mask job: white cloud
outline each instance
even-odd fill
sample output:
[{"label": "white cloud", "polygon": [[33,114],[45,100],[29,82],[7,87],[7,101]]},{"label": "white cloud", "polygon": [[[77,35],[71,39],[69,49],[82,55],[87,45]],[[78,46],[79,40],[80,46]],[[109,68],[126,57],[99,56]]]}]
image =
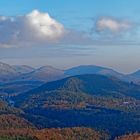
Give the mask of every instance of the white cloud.
[{"label": "white cloud", "polygon": [[98,21],[97,19],[96,26],[97,31],[111,31],[112,33],[116,33],[121,32],[125,30],[129,30],[132,26],[132,25],[133,24],[128,21],[124,20],[120,20],[112,18],[106,17],[102,17],[104,18],[100,18]]},{"label": "white cloud", "polygon": [[54,19],[50,17],[48,13],[41,13],[37,10],[35,10],[30,13],[31,14],[26,15],[27,24],[29,24],[26,26],[30,26],[33,30],[34,31],[38,33],[37,36],[42,38],[42,37],[44,38],[53,40],[58,38],[62,36],[64,34],[65,30],[62,24],[58,22]]},{"label": "white cloud", "polygon": [[66,30],[63,25],[51,17],[50,17],[48,13],[42,13],[37,10],[35,10],[30,13],[24,16],[10,17],[1,16],[0,19],[0,47],[8,48],[9,47],[28,46],[38,43],[50,43],[58,41],[59,39],[63,37],[66,32]]}]

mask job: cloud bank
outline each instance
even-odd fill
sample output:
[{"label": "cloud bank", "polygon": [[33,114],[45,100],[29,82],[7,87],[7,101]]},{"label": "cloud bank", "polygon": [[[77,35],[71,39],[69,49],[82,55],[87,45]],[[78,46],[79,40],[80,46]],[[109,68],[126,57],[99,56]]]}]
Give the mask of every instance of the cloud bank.
[{"label": "cloud bank", "polygon": [[[43,46],[49,46],[70,45],[101,45],[117,43],[122,43],[122,41],[125,37],[129,38],[130,33],[133,27],[133,24],[127,20],[119,19],[110,17],[106,17],[98,18],[94,23],[94,25],[90,32],[82,32],[70,29],[68,29],[62,24],[53,18],[47,13],[44,13],[37,10],[33,10],[32,12],[23,16],[8,17],[4,16],[0,16],[0,48],[5,48],[22,47]],[[116,42],[113,42],[115,38]]]},{"label": "cloud bank", "polygon": [[22,44],[26,45],[30,45],[33,43],[43,43],[41,42],[47,43],[56,42],[66,34],[67,31],[66,30],[63,25],[51,17],[50,17],[48,13],[42,13],[37,10],[35,10],[30,13],[24,16],[10,17],[1,16],[0,19],[0,47],[14,47],[21,46]]}]

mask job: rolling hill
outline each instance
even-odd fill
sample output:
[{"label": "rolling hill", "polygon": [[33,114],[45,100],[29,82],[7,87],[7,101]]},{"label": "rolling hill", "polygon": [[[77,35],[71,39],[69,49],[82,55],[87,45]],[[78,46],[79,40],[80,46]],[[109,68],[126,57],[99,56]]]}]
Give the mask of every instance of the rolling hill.
[{"label": "rolling hill", "polygon": [[133,97],[137,99],[140,99],[140,86],[130,83],[124,82],[116,78],[112,77],[108,77],[100,75],[88,74],[86,75],[80,75],[74,76],[51,82],[46,83],[39,87],[29,91],[22,94],[20,95],[24,97],[24,94],[27,98],[30,95],[36,95],[41,93],[45,93],[46,91],[63,90],[73,92],[81,93],[85,93],[88,95],[93,95],[100,96],[98,95],[105,96],[119,96],[120,94],[123,95]]},{"label": "rolling hill", "polygon": [[27,91],[29,92],[24,92],[17,96],[13,97],[16,106],[23,109],[25,112],[25,118],[33,123],[37,127],[45,128],[50,126],[50,128],[54,127],[92,127],[98,129],[106,130],[110,132],[112,137],[114,137],[125,133],[130,132],[140,131],[140,120],[139,122],[140,112],[139,110],[140,106],[140,86],[130,83],[123,82],[113,77],[108,77],[101,75],[88,74],[86,75],[82,75],[74,76],[51,82],[44,84],[37,88]]}]

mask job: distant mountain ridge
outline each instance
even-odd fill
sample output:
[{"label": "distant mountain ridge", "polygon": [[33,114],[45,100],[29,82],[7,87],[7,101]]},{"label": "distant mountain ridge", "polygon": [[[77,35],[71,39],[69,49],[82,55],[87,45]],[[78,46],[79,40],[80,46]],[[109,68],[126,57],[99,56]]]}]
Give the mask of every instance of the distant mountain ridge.
[{"label": "distant mountain ridge", "polygon": [[25,65],[10,65],[0,62],[0,80],[1,84],[2,82],[21,81],[32,81],[30,80],[37,81],[41,81],[48,82],[57,80],[62,79],[66,77],[78,75],[90,74],[94,74],[103,75],[111,77],[115,77],[123,81],[132,82],[139,84],[140,84],[140,71],[135,72],[130,74],[123,74],[116,71],[110,68],[103,67],[94,65],[83,65],[79,66],[64,70],[58,69],[51,66],[43,66],[39,68],[35,68]]},{"label": "distant mountain ridge", "polygon": [[13,65],[12,67],[18,72],[22,74],[31,72],[35,70],[35,68],[25,65]]},{"label": "distant mountain ridge", "polygon": [[65,72],[66,75],[74,76],[75,75],[90,74],[97,74],[102,75],[111,76],[115,77],[120,78],[124,75],[110,68],[100,67],[102,66],[88,65],[82,65],[80,66],[74,67],[67,70]]},{"label": "distant mountain ridge", "polygon": [[38,68],[32,71],[33,72],[26,73],[22,75],[19,76],[18,79],[23,80],[33,80],[38,81],[36,80],[43,81],[47,81],[45,82],[54,81],[65,77],[64,72],[63,70],[57,69],[51,66],[44,66],[39,68]]},{"label": "distant mountain ridge", "polygon": [[0,81],[1,83],[5,82],[20,81],[47,81],[45,82],[57,80],[65,77],[64,72],[63,70],[58,69],[54,68],[51,66],[45,66],[38,68],[35,69],[35,68],[25,65],[10,65],[0,62]]}]

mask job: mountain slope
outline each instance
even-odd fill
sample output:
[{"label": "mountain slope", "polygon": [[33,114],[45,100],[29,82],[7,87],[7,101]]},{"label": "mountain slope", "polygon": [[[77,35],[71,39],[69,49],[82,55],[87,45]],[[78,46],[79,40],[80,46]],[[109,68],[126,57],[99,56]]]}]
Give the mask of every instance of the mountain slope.
[{"label": "mountain slope", "polygon": [[78,75],[80,76],[75,76],[56,81],[47,83],[39,87],[19,95],[14,98],[16,104],[24,108],[33,108],[37,107],[45,108],[43,107],[70,108],[85,108],[88,106],[86,105],[105,106],[110,108],[116,108],[129,109],[129,105],[133,106],[135,111],[139,108],[140,104],[138,100],[139,98],[140,100],[140,87],[136,85],[132,85],[128,83],[123,82],[115,78],[111,78],[99,75]]},{"label": "mountain slope", "polygon": [[23,114],[23,111],[17,108],[13,107],[10,106],[10,104],[9,106],[7,102],[3,101],[0,99],[0,114]]},{"label": "mountain slope", "polygon": [[1,115],[0,116],[0,130],[4,130],[15,129],[20,129],[23,128],[21,129],[28,128],[35,128],[32,124],[23,118],[12,114],[3,114]]},{"label": "mountain slope", "polygon": [[[56,90],[64,90],[76,92],[81,92],[86,93],[90,95],[101,95],[99,94],[106,95],[104,96],[110,95],[111,92],[116,92],[121,93],[125,95],[128,95],[133,97],[140,98],[140,86],[134,84],[128,83],[121,81],[120,80],[113,77],[108,77],[100,75],[88,74],[86,75],[81,75],[69,77],[64,79],[51,82],[45,84],[41,86],[30,91],[26,94],[28,95],[33,93],[33,94],[41,92]],[[114,93],[113,94],[114,96]]]},{"label": "mountain slope", "polygon": [[9,95],[7,96],[11,95],[10,96],[19,94],[26,91],[30,90],[39,86],[44,83],[40,81],[18,81],[14,82],[4,83],[0,85],[0,95],[6,96]]},{"label": "mountain slope", "polygon": [[69,77],[64,79],[47,83],[39,87],[29,91],[21,94],[13,98],[17,107],[22,108],[26,114],[25,118],[35,124],[35,126],[38,126],[42,128],[48,127],[52,128],[53,127],[75,127],[80,126],[91,127],[95,128],[109,131],[113,137],[117,135],[121,135],[127,132],[131,132],[140,131],[140,119],[139,121],[140,113],[140,102],[139,98],[140,94],[140,87],[131,83],[126,83],[112,77],[106,77],[106,76],[90,74],[91,75],[81,75]]}]

